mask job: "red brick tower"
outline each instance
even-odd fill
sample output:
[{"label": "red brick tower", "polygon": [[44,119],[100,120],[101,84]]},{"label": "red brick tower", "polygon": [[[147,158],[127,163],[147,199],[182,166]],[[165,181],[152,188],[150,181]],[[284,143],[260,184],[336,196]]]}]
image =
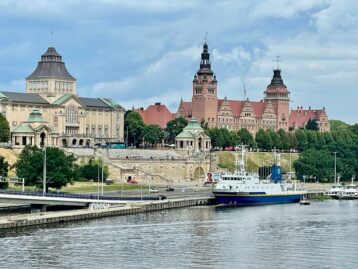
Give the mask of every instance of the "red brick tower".
[{"label": "red brick tower", "polygon": [[264,99],[266,102],[271,101],[276,113],[276,130],[282,129],[286,131],[290,130],[289,129],[289,111],[290,93],[288,90],[281,77],[281,70],[277,68],[278,69],[274,69],[274,74],[270,84],[269,84],[264,92]]},{"label": "red brick tower", "polygon": [[217,81],[215,75],[211,69],[210,56],[207,43],[205,42],[203,46],[203,51],[201,55],[200,69],[197,72],[194,77],[193,84],[192,111],[192,116],[196,118],[200,122],[204,121],[208,123],[208,127],[212,128],[216,127],[218,109],[217,86]]}]

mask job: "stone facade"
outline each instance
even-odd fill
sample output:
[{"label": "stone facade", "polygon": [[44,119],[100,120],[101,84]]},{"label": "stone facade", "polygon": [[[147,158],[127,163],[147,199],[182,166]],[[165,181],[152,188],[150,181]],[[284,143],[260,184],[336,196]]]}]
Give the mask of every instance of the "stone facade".
[{"label": "stone facade", "polygon": [[[13,145],[16,147],[23,147],[28,144],[37,145],[41,144],[45,145],[63,147],[74,146],[91,146],[96,143],[117,142],[124,142],[124,109],[109,98],[91,98],[81,97],[77,95],[76,80],[67,70],[61,56],[56,51],[52,46],[42,56],[36,69],[30,76],[26,78],[26,93],[16,92],[0,92],[0,112],[4,114],[9,122]],[[30,134],[30,129],[26,128],[29,134],[22,133],[23,126],[27,126],[30,113],[35,111],[40,114],[51,134],[57,134],[57,138],[44,131],[39,133],[44,139],[31,139],[31,137],[36,137],[36,133]]]}]

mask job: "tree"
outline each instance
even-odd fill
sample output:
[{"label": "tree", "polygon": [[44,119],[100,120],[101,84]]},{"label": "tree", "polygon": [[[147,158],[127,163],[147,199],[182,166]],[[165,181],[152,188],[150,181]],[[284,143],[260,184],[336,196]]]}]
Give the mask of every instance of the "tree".
[{"label": "tree", "polygon": [[175,137],[182,132],[185,127],[187,126],[188,122],[187,120],[182,117],[178,117],[180,118],[177,118],[168,122],[165,131],[167,132],[168,136],[168,143],[174,143],[175,141]]},{"label": "tree", "polygon": [[[0,176],[3,177],[7,177],[9,168],[9,164],[8,163],[3,156],[0,156]],[[7,182],[0,182],[0,189],[7,188],[8,185]]]},{"label": "tree", "polygon": [[151,145],[157,144],[160,143],[164,136],[164,134],[160,126],[156,125],[147,125],[146,127],[145,125],[142,131],[142,138],[145,142],[150,144]]},{"label": "tree", "polygon": [[272,150],[273,148],[280,149],[281,149],[282,146],[281,145],[280,135],[272,129],[268,129],[270,130],[267,130],[267,132],[269,136],[271,138],[272,144]]},{"label": "tree", "polygon": [[277,132],[280,138],[280,149],[285,150],[290,150],[292,147],[291,143],[291,139],[289,133],[287,133],[282,129],[281,129]]},{"label": "tree", "polygon": [[346,123],[342,121],[338,120],[329,120],[331,132],[332,131],[346,130],[349,129],[349,124]]},{"label": "tree", "polygon": [[10,138],[10,129],[9,124],[5,116],[0,112],[0,142],[9,142]]},{"label": "tree", "polygon": [[303,130],[297,130],[295,133],[296,139],[297,137],[298,145],[298,149],[302,151],[308,148],[308,144],[306,134]]},{"label": "tree", "polygon": [[238,132],[239,138],[240,136],[241,143],[245,144],[243,145],[249,145],[247,146],[253,147],[255,146],[255,142],[252,135],[251,134],[246,128],[241,128]]},{"label": "tree", "polygon": [[100,178],[101,178],[102,172],[102,166],[103,168],[103,173],[104,179],[108,178],[108,174],[109,174],[108,170],[108,166],[104,165],[103,167],[103,162],[100,160],[98,160],[90,159],[88,163],[84,165],[79,167],[79,177],[82,178],[89,180],[94,180]]},{"label": "tree", "polygon": [[213,129],[209,129],[208,134],[209,135],[211,139],[211,144],[213,148],[217,147],[222,149],[224,145],[224,138],[222,133],[219,128],[215,128]]},{"label": "tree", "polygon": [[271,138],[268,133],[264,130],[262,129],[258,129],[260,130],[256,133],[256,137],[255,138],[258,148],[266,150],[268,150],[272,149],[272,142]]},{"label": "tree", "polygon": [[[64,151],[58,148],[48,147],[46,150],[46,160],[47,158],[46,167],[47,173],[46,177],[47,181],[47,190],[49,187],[59,189],[71,182],[78,177],[78,169],[75,163],[76,158],[72,155],[66,155]],[[17,176],[25,179],[25,185],[36,186],[42,189],[43,175],[43,162],[44,154],[43,149],[41,149],[36,146],[26,146],[20,154],[18,159],[14,166],[16,168]]]},{"label": "tree", "polygon": [[138,143],[139,144],[142,132],[143,129],[145,125],[142,118],[139,113],[133,111],[128,113],[125,119],[124,124],[125,130],[128,130],[128,133],[125,135],[128,135],[128,143],[133,144],[135,147]]},{"label": "tree", "polygon": [[302,179],[303,176],[310,177],[314,177],[318,180],[323,180],[328,181],[332,178],[333,166],[334,160],[332,155],[328,150],[323,150],[307,149],[301,154],[298,160],[294,161],[293,165],[295,169],[297,177]]},{"label": "tree", "polygon": [[305,127],[306,130],[312,130],[317,131],[319,130],[318,123],[316,119],[309,119]]}]

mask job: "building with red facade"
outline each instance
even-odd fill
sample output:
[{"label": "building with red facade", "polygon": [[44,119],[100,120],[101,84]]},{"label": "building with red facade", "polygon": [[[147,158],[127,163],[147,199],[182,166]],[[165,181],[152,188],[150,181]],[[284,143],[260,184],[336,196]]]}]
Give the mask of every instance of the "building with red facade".
[{"label": "building with red facade", "polygon": [[177,117],[183,117],[187,119],[194,117],[200,122],[204,122],[208,123],[209,128],[226,128],[230,130],[238,130],[246,127],[253,135],[260,129],[272,129],[277,130],[282,129],[286,131],[292,129],[303,128],[310,118],[317,120],[320,131],[329,131],[330,129],[327,115],[325,110],[305,110],[304,114],[289,111],[290,93],[282,78],[280,69],[275,69],[270,83],[264,91],[264,97],[262,101],[238,100],[231,100],[226,97],[222,99],[217,98],[218,82],[214,73],[211,68],[210,55],[206,42],[203,46],[203,50],[199,69],[193,78],[192,97],[191,102],[181,100],[177,113]]}]

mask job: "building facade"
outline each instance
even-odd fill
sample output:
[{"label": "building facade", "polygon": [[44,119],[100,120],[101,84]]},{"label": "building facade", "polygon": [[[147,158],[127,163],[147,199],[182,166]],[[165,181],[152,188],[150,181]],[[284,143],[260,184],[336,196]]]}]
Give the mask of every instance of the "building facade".
[{"label": "building facade", "polygon": [[[217,98],[218,82],[214,73],[211,68],[210,56],[206,42],[203,46],[203,50],[199,69],[193,78],[192,101],[188,102],[181,100],[177,111],[177,117],[183,117],[187,119],[194,117],[200,122],[206,122],[209,128],[226,128],[230,130],[238,130],[242,128],[246,128],[254,135],[260,129],[270,129],[277,130],[282,129],[286,131],[296,128],[304,128],[310,117],[301,117],[300,122],[306,120],[304,123],[297,126],[294,125],[296,116],[295,113],[289,113],[290,93],[281,76],[281,70],[277,69],[273,70],[273,76],[270,83],[264,91],[264,97],[262,101],[238,100],[231,100],[226,97],[222,99]],[[318,112],[319,116],[315,117],[320,127],[320,131],[329,131],[330,129],[327,114]]]},{"label": "building facade", "polygon": [[76,146],[91,146],[97,143],[124,142],[124,109],[109,98],[90,98],[78,96],[76,79],[67,71],[61,55],[51,46],[42,56],[34,72],[26,78],[26,92],[10,92],[0,91],[0,112],[5,115],[10,125],[11,141],[14,147],[23,147],[27,145],[44,145],[60,147]]}]

